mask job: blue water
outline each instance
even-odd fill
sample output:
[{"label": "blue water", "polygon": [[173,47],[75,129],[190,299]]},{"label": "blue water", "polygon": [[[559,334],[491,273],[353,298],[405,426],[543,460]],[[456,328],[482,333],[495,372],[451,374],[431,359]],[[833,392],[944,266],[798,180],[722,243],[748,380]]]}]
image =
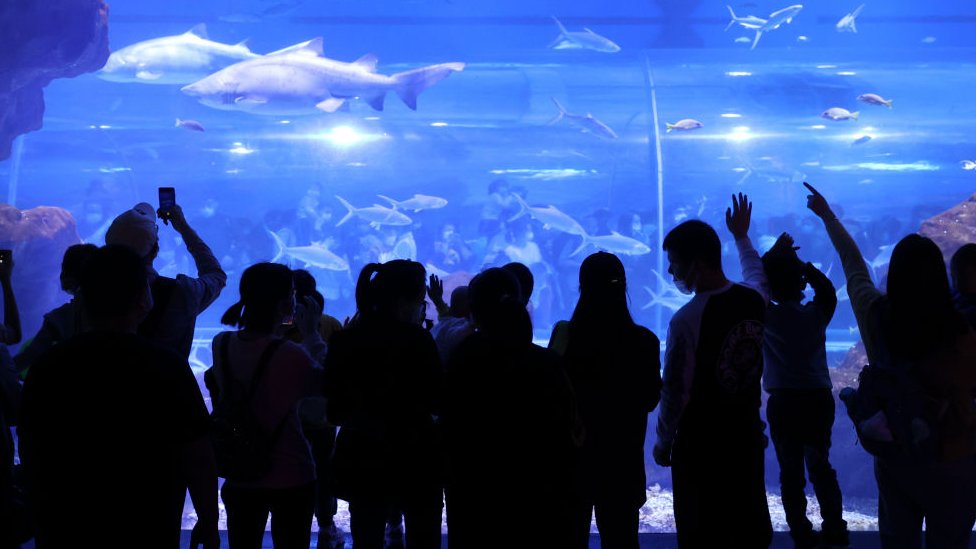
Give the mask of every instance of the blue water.
[{"label": "blue water", "polygon": [[[972,123],[976,110],[969,91],[976,86],[976,4],[966,2],[869,1],[857,21],[858,33],[839,33],[834,24],[860,2],[829,0],[804,7],[792,22],[765,34],[751,51],[752,31],[736,26],[725,32],[729,17],[724,2],[628,0],[613,2],[428,0],[375,2],[276,0],[198,2],[117,0],[111,4],[110,38],[113,49],[156,37],[179,34],[205,22],[211,40],[232,44],[248,38],[251,51],[265,53],[322,35],[326,56],[346,62],[374,52],[382,75],[443,62],[465,62],[466,68],[422,93],[414,113],[391,92],[381,113],[354,99],[346,111],[298,116],[264,116],[211,109],[180,93],[180,86],[106,82],[92,75],[53,82],[47,89],[44,129],[23,137],[15,159],[0,163],[0,195],[22,209],[46,204],[69,209],[78,222],[80,236],[98,242],[98,226],[140,200],[155,203],[157,186],[173,186],[190,222],[213,248],[231,277],[226,292],[199,321],[200,364],[210,363],[206,345],[222,311],[236,299],[237,276],[246,265],[275,256],[270,229],[296,247],[321,242],[350,263],[349,273],[312,268],[331,314],[340,318],[352,314],[354,279],[365,262],[391,257],[395,243],[413,238],[419,260],[449,271],[477,272],[483,264],[487,240],[477,228],[490,181],[503,179],[533,206],[553,205],[592,232],[630,229],[639,218],[638,235],[652,252],[625,258],[634,317],[663,336],[672,309],[648,303],[666,288],[653,272],[667,270],[658,245],[664,233],[683,219],[698,217],[715,225],[728,245],[724,264],[733,279],[740,271],[723,214],[732,192],[747,192],[755,202],[751,235],[759,247],[784,230],[793,233],[804,259],[819,263],[840,288],[842,272],[821,228],[806,211],[802,180],[815,184],[841,211],[869,261],[926,219],[966,199],[975,189],[976,172],[962,169],[960,161],[976,159]],[[553,321],[570,316],[576,297],[576,268],[586,253],[569,256],[580,240],[532,222],[530,228],[543,260],[533,267],[537,277],[533,315],[538,339],[546,339]],[[416,193],[446,198],[447,207],[410,214],[413,224],[376,230],[356,220],[335,228],[345,211],[335,194],[361,207],[381,202],[378,193],[402,200]],[[553,14],[573,32],[588,27],[620,45],[620,53],[547,49],[557,34]],[[158,269],[165,275],[192,271],[192,263],[170,228],[163,227]],[[828,334],[835,363],[857,338],[849,305],[842,301]],[[591,113],[619,136],[608,140],[563,121],[548,125],[557,113],[552,97],[573,113]],[[434,244],[449,223],[472,253],[458,268],[443,265]],[[787,3],[734,2],[737,14],[765,17]],[[858,121],[826,121],[819,114],[833,106],[861,112]],[[705,127],[687,132],[665,132],[665,123],[697,118]],[[891,109],[855,101],[864,92],[895,100]],[[175,118],[199,121],[205,133],[174,127]],[[839,467],[863,472],[864,460]]]}]

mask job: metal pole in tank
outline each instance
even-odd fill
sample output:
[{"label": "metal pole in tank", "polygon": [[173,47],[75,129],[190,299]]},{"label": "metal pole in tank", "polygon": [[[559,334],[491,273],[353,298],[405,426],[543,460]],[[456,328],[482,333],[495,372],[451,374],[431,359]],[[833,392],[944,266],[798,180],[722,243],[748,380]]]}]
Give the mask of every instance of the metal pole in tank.
[{"label": "metal pole in tank", "polygon": [[7,204],[11,206],[16,206],[17,189],[19,178],[20,165],[23,152],[23,143],[26,136],[23,135],[16,137],[13,143],[11,164],[8,182],[8,191]]},{"label": "metal pole in tank", "polygon": [[[662,151],[659,120],[658,115],[655,84],[648,54],[645,50],[645,68],[650,90],[653,121],[654,136],[657,170],[657,201],[658,205],[657,218],[657,248],[658,252],[656,269],[658,273],[663,273],[664,258],[662,249],[664,237],[664,215],[663,200],[664,196]],[[657,306],[655,324],[657,333],[661,333],[662,313],[662,308]],[[664,291],[659,279],[657,290],[659,294]]]}]

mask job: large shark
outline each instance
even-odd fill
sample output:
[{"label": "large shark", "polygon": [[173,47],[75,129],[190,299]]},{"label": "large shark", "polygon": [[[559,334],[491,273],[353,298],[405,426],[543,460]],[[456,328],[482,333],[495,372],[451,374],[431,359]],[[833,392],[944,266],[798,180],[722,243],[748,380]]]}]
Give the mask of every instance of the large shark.
[{"label": "large shark", "polygon": [[583,241],[580,245],[571,255],[576,255],[583,251],[588,245],[592,245],[597,249],[620,255],[629,255],[633,256],[646,254],[651,252],[650,247],[644,243],[636,239],[622,235],[614,231],[609,235],[592,236],[587,234],[580,235],[583,237]]},{"label": "large shark", "polygon": [[375,204],[369,207],[357,208],[341,197],[337,195],[335,197],[347,209],[347,213],[336,225],[337,227],[342,225],[355,216],[367,221],[372,228],[378,228],[382,225],[402,226],[411,224],[412,220],[404,214],[394,209]]},{"label": "large shark", "polygon": [[552,49],[584,49],[607,53],[614,53],[619,52],[621,48],[614,42],[594,32],[588,28],[584,28],[583,32],[575,31],[568,31],[556,17],[552,17],[558,27],[560,34],[548,45]]},{"label": "large shark", "polygon": [[245,42],[232,45],[209,41],[204,24],[199,24],[183,34],[156,38],[136,43],[113,52],[104,66],[96,75],[102,79],[115,82],[133,82],[153,84],[188,84],[240,61],[261,57],[250,51]]},{"label": "large shark", "polygon": [[778,28],[785,23],[791,23],[793,18],[803,9],[803,5],[792,5],[772,13],[763,25],[756,29],[756,33],[755,38],[750,49],[755,49],[761,36],[765,32],[769,32]]},{"label": "large shark", "polygon": [[519,204],[522,209],[508,220],[511,221],[525,214],[538,221],[543,224],[543,228],[549,230],[553,230],[583,236],[587,233],[584,229],[577,221],[554,206],[540,207],[533,207],[528,205],[520,195],[513,194],[515,199]]},{"label": "large shark", "polygon": [[738,24],[744,28],[754,30],[761,28],[767,23],[767,20],[752,15],[741,17],[736,15],[730,5],[727,5],[728,10],[732,18],[724,30],[728,31],[733,25]]},{"label": "large shark", "polygon": [[303,263],[305,267],[311,266],[327,270],[340,271],[349,271],[349,264],[345,259],[332,252],[321,243],[313,243],[307,246],[298,246],[288,247],[277,234],[269,230],[269,234],[275,242],[277,253],[271,261],[276,262],[286,256]]},{"label": "large shark", "polygon": [[349,99],[362,97],[374,110],[382,110],[386,93],[393,90],[409,108],[416,110],[418,94],[455,72],[463,70],[465,63],[445,63],[411,70],[387,76],[376,73],[377,58],[370,53],[349,64],[323,57],[321,37],[257,58],[235,64],[182,88],[185,94],[196,97],[204,105],[224,110],[237,110],[259,114],[280,115],[309,114],[319,111],[334,112]]},{"label": "large shark", "polygon": [[568,112],[555,98],[551,98],[559,111],[557,115],[549,124],[551,125],[565,118],[575,125],[588,132],[598,136],[610,139],[615,139],[619,136],[608,125],[597,119],[590,113],[583,115]]},{"label": "large shark", "polygon": [[862,4],[852,12],[847,14],[839,20],[835,26],[838,32],[848,32],[857,33],[856,20],[866,5]]}]

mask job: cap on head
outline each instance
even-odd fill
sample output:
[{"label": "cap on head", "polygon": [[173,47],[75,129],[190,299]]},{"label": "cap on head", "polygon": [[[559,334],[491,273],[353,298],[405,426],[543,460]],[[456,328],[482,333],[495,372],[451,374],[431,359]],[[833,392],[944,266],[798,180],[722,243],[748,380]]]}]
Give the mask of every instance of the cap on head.
[{"label": "cap on head", "polygon": [[124,212],[115,218],[106,233],[105,239],[106,244],[126,246],[136,252],[142,259],[149,255],[158,239],[156,222],[157,218],[153,207],[149,204],[143,202],[136,205],[131,209]]}]

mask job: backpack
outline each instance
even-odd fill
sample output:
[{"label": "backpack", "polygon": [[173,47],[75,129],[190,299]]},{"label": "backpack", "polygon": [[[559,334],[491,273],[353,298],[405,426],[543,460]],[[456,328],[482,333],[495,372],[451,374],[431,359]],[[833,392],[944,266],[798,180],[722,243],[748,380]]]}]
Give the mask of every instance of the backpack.
[{"label": "backpack", "polygon": [[[256,481],[266,476],[271,469],[273,447],[289,415],[281,419],[272,433],[267,433],[260,425],[253,411],[253,398],[260,380],[277,348],[285,341],[281,339],[275,339],[270,342],[260,357],[253,376],[248,385],[235,381],[231,375],[228,357],[228,342],[226,336],[220,343],[221,367],[213,376],[219,375],[219,382],[212,385],[219,390],[212,395],[213,409],[211,416],[211,439],[216,460],[218,476],[229,480],[242,481]],[[208,373],[215,372],[214,366]]]},{"label": "backpack", "polygon": [[939,462],[943,457],[943,426],[949,411],[949,401],[930,394],[918,381],[916,370],[912,365],[897,364],[887,368],[868,364],[859,372],[857,389],[848,387],[841,391],[840,396],[854,425],[859,442],[865,450],[874,456],[921,464]]}]

